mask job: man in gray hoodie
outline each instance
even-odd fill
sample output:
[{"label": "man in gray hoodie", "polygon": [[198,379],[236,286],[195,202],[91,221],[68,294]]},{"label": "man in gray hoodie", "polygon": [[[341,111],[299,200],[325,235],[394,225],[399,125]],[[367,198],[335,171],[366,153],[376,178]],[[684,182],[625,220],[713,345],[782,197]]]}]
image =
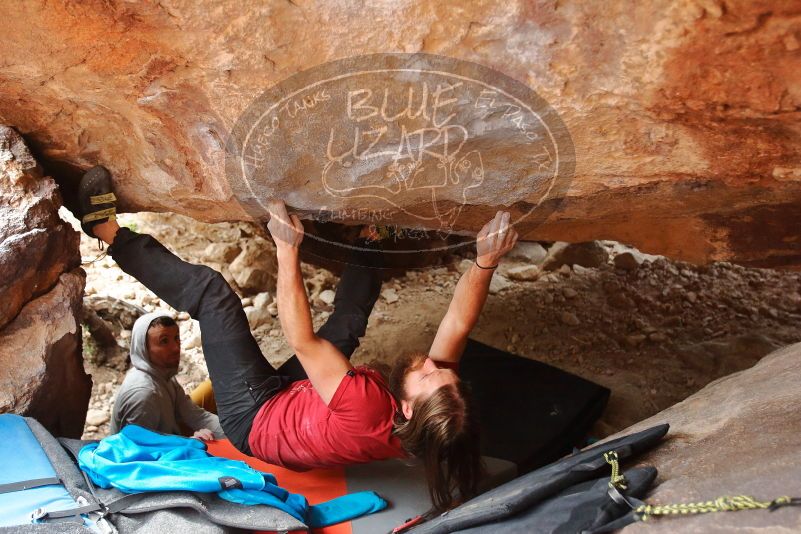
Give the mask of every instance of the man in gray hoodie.
[{"label": "man in gray hoodie", "polygon": [[141,316],[134,324],[131,339],[131,366],[117,394],[111,419],[111,433],[118,433],[126,424],[134,424],[163,433],[183,435],[181,424],[194,432],[193,437],[204,439],[219,439],[225,437],[217,415],[210,413],[195,405],[175,378],[180,358],[180,339],[178,324],[166,312],[153,312]]}]

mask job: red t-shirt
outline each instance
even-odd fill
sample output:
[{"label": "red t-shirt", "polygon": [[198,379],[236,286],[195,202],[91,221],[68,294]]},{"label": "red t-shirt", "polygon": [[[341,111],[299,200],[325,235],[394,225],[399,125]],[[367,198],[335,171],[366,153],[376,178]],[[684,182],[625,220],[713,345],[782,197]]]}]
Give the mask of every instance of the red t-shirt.
[{"label": "red t-shirt", "polygon": [[380,374],[369,367],[358,367],[344,377],[327,407],[308,380],[297,381],[265,403],[255,417],[249,437],[249,445],[255,456],[269,463],[298,471],[314,468],[340,466],[406,456],[398,439],[392,435],[393,418],[398,406]]}]

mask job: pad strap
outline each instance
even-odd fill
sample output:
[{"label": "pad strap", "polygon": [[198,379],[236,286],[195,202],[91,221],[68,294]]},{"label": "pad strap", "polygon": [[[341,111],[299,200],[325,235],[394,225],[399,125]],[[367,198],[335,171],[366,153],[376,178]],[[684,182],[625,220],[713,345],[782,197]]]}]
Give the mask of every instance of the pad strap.
[{"label": "pad strap", "polygon": [[14,492],[49,485],[60,484],[62,483],[60,479],[56,477],[48,477],[46,478],[34,479],[12,483],[0,484],[0,494]]},{"label": "pad strap", "polygon": [[101,506],[97,504],[88,504],[74,508],[56,511],[45,512],[41,507],[34,511],[31,515],[33,520],[41,520],[56,519],[75,516],[96,511],[101,509]]}]

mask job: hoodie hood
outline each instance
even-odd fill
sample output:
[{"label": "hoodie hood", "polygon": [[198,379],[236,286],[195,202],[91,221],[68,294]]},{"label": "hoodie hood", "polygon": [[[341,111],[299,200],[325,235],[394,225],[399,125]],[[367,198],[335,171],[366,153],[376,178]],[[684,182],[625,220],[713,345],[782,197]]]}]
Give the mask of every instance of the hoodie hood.
[{"label": "hoodie hood", "polygon": [[160,317],[173,317],[169,313],[162,311],[157,311],[143,315],[137,319],[133,327],[131,337],[131,350],[130,355],[132,366],[137,369],[154,376],[161,377],[168,380],[177,374],[178,368],[170,369],[164,369],[156,367],[151,364],[147,350],[147,331],[152,321]]}]

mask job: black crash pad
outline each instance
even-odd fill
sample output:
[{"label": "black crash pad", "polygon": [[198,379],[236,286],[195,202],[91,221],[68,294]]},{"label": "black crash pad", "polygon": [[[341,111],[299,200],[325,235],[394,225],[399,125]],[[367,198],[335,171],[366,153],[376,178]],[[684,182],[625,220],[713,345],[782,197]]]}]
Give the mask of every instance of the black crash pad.
[{"label": "black crash pad", "polygon": [[604,410],[610,394],[607,388],[546,364],[509,353],[469,339],[460,363],[459,376],[470,385],[478,408],[482,431],[482,455],[511,461],[518,466],[518,472],[522,474],[552,462],[570,452],[576,447],[584,447],[587,433]]}]

